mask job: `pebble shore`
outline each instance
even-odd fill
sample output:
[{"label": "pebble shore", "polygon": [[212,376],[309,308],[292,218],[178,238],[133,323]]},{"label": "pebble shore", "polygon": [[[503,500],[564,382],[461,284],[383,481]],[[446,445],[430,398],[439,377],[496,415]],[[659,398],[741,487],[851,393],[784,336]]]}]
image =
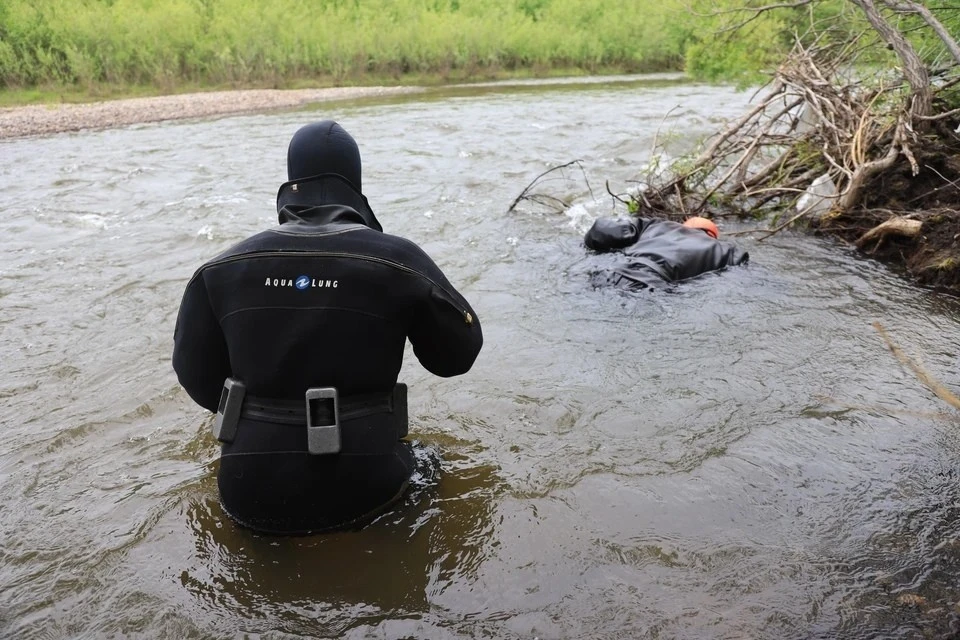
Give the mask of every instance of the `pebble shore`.
[{"label": "pebble shore", "polygon": [[142,123],[268,111],[295,107],[315,103],[417,92],[423,90],[415,87],[344,87],[300,90],[236,90],[114,100],[94,103],[76,104],[37,105],[0,108],[0,139],[6,139],[84,130],[99,130]]}]

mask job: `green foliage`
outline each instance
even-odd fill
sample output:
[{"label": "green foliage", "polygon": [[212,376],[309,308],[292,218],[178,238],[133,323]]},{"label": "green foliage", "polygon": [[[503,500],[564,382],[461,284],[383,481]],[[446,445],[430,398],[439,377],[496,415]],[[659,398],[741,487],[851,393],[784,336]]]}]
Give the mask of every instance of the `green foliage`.
[{"label": "green foliage", "polygon": [[474,77],[501,70],[567,68],[591,72],[618,69],[626,72],[681,68],[690,26],[682,17],[684,0],[665,0],[644,8],[617,0],[312,0],[153,0],[4,0],[0,4],[0,88],[49,85],[144,84],[164,87],[177,84],[285,84],[295,79],[323,77],[338,82],[372,73],[381,77],[415,73]]},{"label": "green foliage", "polygon": [[698,19],[695,35],[686,52],[687,71],[695,77],[712,80],[736,80],[743,84],[752,84],[768,78],[798,40],[808,46],[815,42],[821,46],[834,42],[846,42],[865,25],[863,17],[849,0],[818,0],[800,7],[782,6],[776,9],[757,12],[755,8],[777,4],[753,0],[693,0],[694,13]]},{"label": "green foliage", "polygon": [[735,79],[745,84],[756,82],[763,77],[770,74],[784,58],[792,43],[790,24],[783,11],[770,11],[757,15],[742,9],[749,3],[738,0],[726,0],[722,2],[711,2],[697,0],[693,5],[700,19],[708,28],[699,30],[686,50],[686,61],[688,73],[697,78],[712,80],[725,79]]},{"label": "green foliage", "polygon": [[[618,0],[280,0],[0,0],[0,88],[59,85],[90,86],[101,84],[172,86],[186,84],[285,85],[297,80],[321,78],[338,83],[372,74],[380,78],[416,74],[466,78],[522,69],[541,73],[553,69],[636,72],[685,68],[694,77],[711,80],[737,80],[746,85],[765,78],[781,61],[796,39],[843,42],[864,27],[863,16],[849,0],[817,0],[808,6],[767,11],[756,17],[742,9],[772,4],[761,0],[661,0],[657,2],[625,2]],[[917,16],[896,17],[931,65],[949,63],[945,48]],[[953,34],[960,35],[960,11],[945,6],[933,10]],[[889,66],[890,54],[880,48],[877,62]]]},{"label": "green foliage", "polygon": [[[894,54],[879,42],[878,36],[866,20],[862,11],[851,0],[817,0],[800,7],[780,6],[776,9],[757,13],[753,9],[778,4],[759,0],[691,0],[697,28],[691,30],[693,36],[686,50],[686,70],[694,77],[712,80],[738,80],[745,84],[755,82],[769,76],[798,40],[807,46],[815,44],[820,48],[833,44],[850,42],[854,37],[863,36],[858,49],[858,64],[892,68],[899,64]],[[943,68],[955,62],[943,43],[921,17],[915,14],[896,14],[886,10],[885,18],[908,37],[930,69]],[[924,3],[956,39],[960,39],[960,8],[944,3]]]},{"label": "green foliage", "polygon": [[[928,67],[935,70],[941,69],[956,63],[951,54],[937,35],[920,16],[912,15],[896,16],[894,22],[902,32],[906,33],[912,44]],[[931,6],[930,11],[943,25],[954,40],[960,41],[960,6],[948,7],[946,2],[940,7],[937,2],[932,4],[939,6]]]}]

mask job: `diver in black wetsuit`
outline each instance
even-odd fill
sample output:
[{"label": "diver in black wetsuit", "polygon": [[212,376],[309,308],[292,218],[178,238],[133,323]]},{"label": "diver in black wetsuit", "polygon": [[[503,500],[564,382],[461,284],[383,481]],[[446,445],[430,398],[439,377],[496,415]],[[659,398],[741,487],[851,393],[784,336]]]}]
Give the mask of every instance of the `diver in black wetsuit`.
[{"label": "diver in black wetsuit", "polygon": [[444,378],[469,371],[483,344],[478,316],[436,265],[415,243],[384,232],[361,190],[361,159],[355,140],[337,123],[323,120],[300,128],[288,147],[288,181],[279,187],[277,206],[280,225],[246,239],[200,267],[186,286],[175,329],[173,365],[182,386],[196,403],[218,415],[216,426],[222,445],[218,484],[223,509],[240,524],[264,533],[302,534],[363,524],[403,495],[414,467],[407,432],[406,386],[397,382],[407,338],[423,367]]},{"label": "diver in black wetsuit", "polygon": [[623,257],[593,275],[594,284],[615,286],[632,290],[670,288],[674,283],[703,274],[748,262],[749,254],[730,243],[718,239],[719,232],[713,221],[700,217],[691,217],[683,223],[645,218],[601,218],[595,221],[584,237],[584,246],[599,253],[616,252]]}]

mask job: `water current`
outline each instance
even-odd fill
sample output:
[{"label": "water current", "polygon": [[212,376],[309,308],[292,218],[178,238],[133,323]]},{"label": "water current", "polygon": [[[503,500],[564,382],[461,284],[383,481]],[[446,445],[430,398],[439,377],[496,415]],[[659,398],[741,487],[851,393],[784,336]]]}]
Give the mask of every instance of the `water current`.
[{"label": "water current", "polygon": [[[892,354],[872,323],[880,323],[900,348],[949,389],[960,390],[958,301],[914,286],[899,274],[833,241],[786,230],[763,241],[751,222],[721,221],[721,232],[750,252],[750,265],[687,282],[672,293],[627,294],[590,287],[582,233],[596,216],[624,213],[606,191],[627,192],[658,148],[679,155],[744,111],[751,94],[667,77],[589,79],[451,88],[390,100],[332,103],[284,112],[141,125],[0,142],[0,636],[12,638],[496,638],[517,639],[948,638],[960,632],[960,417]],[[197,266],[245,236],[274,224],[276,187],[285,179],[286,144],[299,125],[334,118],[357,138],[363,156],[365,192],[387,231],[419,242],[471,302],[483,322],[485,348],[467,376],[440,380],[421,368],[408,347],[401,379],[410,385],[411,428],[424,465],[404,503],[361,531],[302,538],[260,538],[232,525],[216,502],[217,449],[210,418],[187,398],[171,369],[172,332],[183,288]],[[529,201],[509,205],[538,174],[577,159],[583,167],[549,174],[538,189],[572,204],[562,213]]]}]

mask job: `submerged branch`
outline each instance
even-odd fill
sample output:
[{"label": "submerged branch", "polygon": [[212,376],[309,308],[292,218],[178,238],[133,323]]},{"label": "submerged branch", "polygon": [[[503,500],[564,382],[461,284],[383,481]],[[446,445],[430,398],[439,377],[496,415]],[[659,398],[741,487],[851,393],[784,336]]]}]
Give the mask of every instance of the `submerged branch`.
[{"label": "submerged branch", "polygon": [[[532,194],[531,190],[541,179],[555,171],[560,171],[574,165],[578,166],[586,179],[581,160],[574,160],[562,165],[552,167],[535,177],[523,190],[511,204],[507,210],[507,212],[513,211],[519,203],[524,200],[529,200],[544,203],[538,200],[538,197],[566,204],[563,201],[552,196],[542,196],[539,194]],[[587,186],[590,191],[592,197],[592,191],[588,181]]]},{"label": "submerged branch", "polygon": [[890,350],[900,362],[909,368],[917,377],[926,386],[937,396],[956,409],[960,409],[960,399],[902,351],[892,340],[886,330],[880,322],[874,322],[873,326]]}]

